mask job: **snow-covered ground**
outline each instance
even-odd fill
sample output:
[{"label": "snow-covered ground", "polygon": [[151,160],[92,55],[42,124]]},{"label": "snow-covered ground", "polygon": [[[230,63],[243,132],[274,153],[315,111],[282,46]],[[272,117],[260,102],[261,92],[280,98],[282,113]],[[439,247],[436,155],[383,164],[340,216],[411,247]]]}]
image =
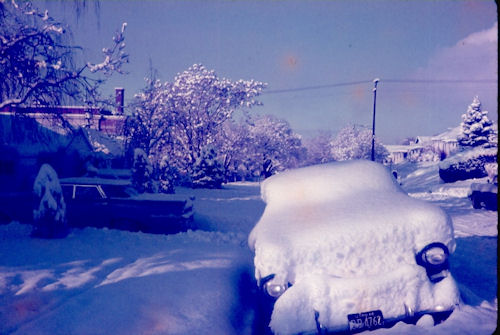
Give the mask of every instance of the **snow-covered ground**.
[{"label": "snow-covered ground", "polygon": [[[0,227],[0,334],[253,334],[255,283],[253,277],[253,256],[248,247],[247,236],[264,210],[257,183],[228,184],[221,190],[195,190],[179,189],[180,194],[195,194],[195,223],[200,230],[166,236],[91,228],[73,230],[67,238],[54,240],[34,239],[29,236],[32,227],[14,222]],[[396,166],[404,187],[411,196],[432,202],[444,208],[453,217],[457,247],[451,259],[452,273],[458,284],[463,302],[447,321],[435,327],[427,327],[425,320],[416,326],[400,323],[390,329],[379,329],[372,334],[492,334],[497,325],[497,229],[498,213],[485,210],[474,210],[466,196],[471,181],[444,184],[439,182],[437,162]]]}]

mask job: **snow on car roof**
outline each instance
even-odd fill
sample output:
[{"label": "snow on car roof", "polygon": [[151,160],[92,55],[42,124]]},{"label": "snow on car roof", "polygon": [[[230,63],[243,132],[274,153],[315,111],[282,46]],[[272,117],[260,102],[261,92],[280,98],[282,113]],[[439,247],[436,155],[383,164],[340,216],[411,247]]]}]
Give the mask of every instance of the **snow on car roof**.
[{"label": "snow on car roof", "polygon": [[288,206],[291,200],[300,203],[305,203],[329,201],[350,195],[351,194],[373,190],[380,192],[402,192],[395,179],[388,173],[386,168],[379,164],[364,160],[358,161],[346,161],[312,166],[300,169],[290,170],[267,179],[262,183],[261,192],[264,201],[269,205],[278,206],[283,205]]},{"label": "snow on car roof", "polygon": [[332,276],[349,277],[372,274],[385,270],[389,271],[402,264],[413,264],[415,255],[420,249],[433,242],[443,242],[453,252],[455,247],[451,219],[442,209],[408,196],[404,193],[384,166],[368,161],[351,161],[326,164],[289,171],[269,178],[261,186],[262,196],[266,202],[266,208],[261,218],[249,236],[249,244],[255,251],[256,278],[274,274],[284,280],[293,281],[297,275],[323,270]]}]

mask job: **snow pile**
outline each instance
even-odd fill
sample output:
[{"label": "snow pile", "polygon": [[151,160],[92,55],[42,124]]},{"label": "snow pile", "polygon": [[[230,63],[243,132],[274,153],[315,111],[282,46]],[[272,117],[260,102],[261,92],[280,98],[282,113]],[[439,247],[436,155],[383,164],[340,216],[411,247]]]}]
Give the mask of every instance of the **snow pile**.
[{"label": "snow pile", "polygon": [[[415,254],[432,242],[445,243],[452,254],[455,248],[451,218],[441,209],[428,203],[408,197],[399,187],[389,172],[381,165],[368,161],[349,161],[305,168],[287,172],[268,179],[262,185],[262,195],[267,205],[263,215],[249,237],[249,244],[255,251],[256,279],[274,274],[276,282],[294,284],[278,301],[273,312],[271,324],[273,331],[284,334],[314,329],[314,310],[319,312],[325,326],[345,324],[347,314],[380,309],[386,318],[404,315],[405,305],[414,310],[425,310],[440,305],[448,309],[458,303],[458,291],[451,277],[444,279],[440,285],[431,285],[423,268],[415,264]],[[292,325],[303,325],[299,328],[288,328]]]}]

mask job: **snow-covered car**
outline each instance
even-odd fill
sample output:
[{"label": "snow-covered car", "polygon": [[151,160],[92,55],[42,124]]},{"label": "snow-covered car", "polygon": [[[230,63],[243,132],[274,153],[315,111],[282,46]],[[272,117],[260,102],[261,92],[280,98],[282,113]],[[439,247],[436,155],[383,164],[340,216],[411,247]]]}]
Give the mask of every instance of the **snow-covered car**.
[{"label": "snow-covered car", "polygon": [[486,183],[472,183],[470,191],[468,196],[472,202],[473,208],[478,209],[484,208],[489,210],[498,211],[498,184],[496,175],[492,182]]},{"label": "snow-covered car", "polygon": [[60,178],[61,185],[66,205],[68,223],[72,226],[81,227],[87,226],[104,227],[134,231],[140,231],[148,233],[174,233],[187,230],[193,218],[193,197],[171,194],[139,194],[132,188],[129,180],[118,180],[88,177]]},{"label": "snow-covered car", "polygon": [[409,197],[383,165],[368,161],[348,161],[314,166],[288,171],[266,179],[261,185],[261,195],[266,204],[264,212],[249,236],[249,246],[254,252],[255,275],[264,301],[263,305],[271,303],[269,328],[276,334],[341,332],[354,333],[384,327],[390,327],[399,321],[415,323],[424,315],[428,322],[438,323],[447,318],[459,302],[459,291],[449,271],[448,258],[455,248],[452,220],[443,210],[431,204]]}]

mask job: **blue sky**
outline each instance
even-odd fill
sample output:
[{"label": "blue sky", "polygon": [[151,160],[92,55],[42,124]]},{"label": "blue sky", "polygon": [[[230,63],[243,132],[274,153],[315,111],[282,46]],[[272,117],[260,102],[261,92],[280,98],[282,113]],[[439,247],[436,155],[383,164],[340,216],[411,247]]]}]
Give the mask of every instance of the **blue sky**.
[{"label": "blue sky", "polygon": [[[404,137],[435,134],[457,125],[474,96],[478,95],[492,119],[497,120],[497,11],[495,2],[487,0],[463,1],[459,0],[369,1],[350,0],[310,1],[161,1],[101,0],[100,5],[99,23],[91,2],[89,8],[77,21],[75,7],[63,1],[38,2],[40,7],[47,7],[53,16],[64,21],[72,28],[74,43],[84,47],[86,58],[99,62],[99,49],[108,45],[113,32],[127,21],[126,41],[130,59],[127,76],[115,76],[104,89],[111,95],[114,86],[125,87],[127,100],[143,87],[150,59],[164,81],[171,81],[175,75],[195,63],[201,63],[222,77],[233,79],[254,79],[268,83],[268,93],[260,97],[265,106],[254,108],[254,113],[271,114],[286,119],[298,133],[309,134],[318,129],[337,131],[348,123],[371,125],[373,104],[372,79],[380,78],[377,100],[377,135],[386,143],[396,142]],[[388,79],[463,80],[489,80],[488,82],[406,83],[383,81]],[[300,88],[350,82],[364,80],[362,84],[306,90]],[[284,93],[271,93],[273,90],[300,89]]]}]

